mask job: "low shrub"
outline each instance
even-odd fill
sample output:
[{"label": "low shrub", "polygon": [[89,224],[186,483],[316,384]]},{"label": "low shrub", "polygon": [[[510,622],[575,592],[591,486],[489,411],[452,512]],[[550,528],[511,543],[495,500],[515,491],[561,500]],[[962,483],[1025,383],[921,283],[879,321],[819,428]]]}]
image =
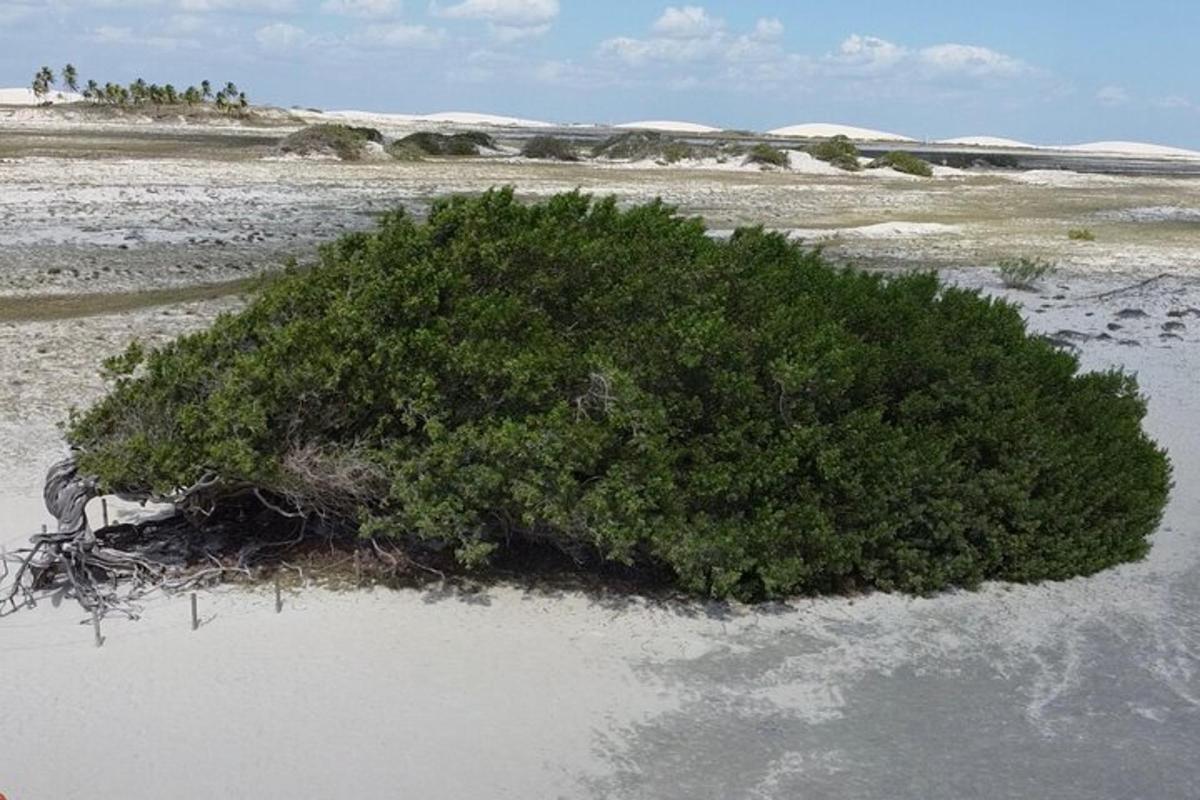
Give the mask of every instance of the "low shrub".
[{"label": "low shrub", "polygon": [[394,142],[397,148],[412,148],[426,155],[439,156],[479,156],[482,149],[495,149],[496,145],[493,137],[481,132],[464,132],[452,134],[445,134],[433,132],[416,132]]},{"label": "low shrub", "polygon": [[384,136],[379,130],[374,128],[361,126],[346,126],[350,131],[364,138],[368,141],[380,145],[384,145]]},{"label": "low shrub", "polygon": [[565,161],[573,162],[579,160],[578,153],[572,143],[556,137],[548,136],[535,136],[526,142],[522,149],[521,153],[525,158]]},{"label": "low shrub", "polygon": [[358,161],[366,155],[368,142],[373,141],[365,131],[374,129],[354,128],[338,124],[319,124],[304,128],[284,138],[279,147],[280,152],[287,154],[306,155],[333,155],[342,160],[349,161]]},{"label": "low shrub", "polygon": [[110,392],[67,426],[82,469],[108,490],[138,495],[204,485],[187,497],[207,513],[240,501],[264,514],[306,514],[322,533],[388,538],[417,557],[433,547],[475,567],[498,555],[561,552],[586,568],[619,563],[665,575],[684,590],[720,597],[759,598],[870,587],[925,592],[992,579],[1033,581],[1085,574],[1144,555],[1167,498],[1170,464],[1140,426],[1146,409],[1133,377],[1119,372],[1081,374],[1076,357],[1029,333],[1016,306],[943,284],[931,273],[889,277],[833,267],[780,235],[751,227],[721,241],[659,202],[628,209],[572,192],[527,207],[506,190],[437,202],[423,223],[395,211],[375,233],[355,233],[322,249],[318,266],[289,272],[265,285],[242,311],[155,350],[132,349],[107,363]]},{"label": "low shrub", "polygon": [[760,143],[750,149],[746,157],[746,163],[777,167],[787,167],[789,163],[788,153],[769,145]]},{"label": "low shrub", "polygon": [[653,160],[673,163],[693,157],[694,153],[692,146],[654,131],[638,131],[634,130],[614,135],[602,141],[593,148],[592,155],[597,158],[628,161]]},{"label": "low shrub", "polygon": [[1025,290],[1032,290],[1043,279],[1056,272],[1056,265],[1044,259],[1027,257],[1003,259],[998,266],[998,270],[1003,283],[1006,287]]},{"label": "low shrub", "polygon": [[1095,241],[1096,237],[1092,230],[1084,228],[1076,228],[1068,231],[1068,238],[1073,241],[1081,241],[1090,242]]},{"label": "low shrub", "polygon": [[931,165],[913,154],[901,151],[892,151],[875,159],[867,166],[872,169],[885,168],[891,168],[902,173],[922,177],[932,177],[933,173]]},{"label": "low shrub", "polygon": [[860,153],[855,144],[847,136],[839,135],[809,147],[808,151],[814,158],[831,164],[846,171],[857,171],[861,169],[861,165],[859,161]]}]

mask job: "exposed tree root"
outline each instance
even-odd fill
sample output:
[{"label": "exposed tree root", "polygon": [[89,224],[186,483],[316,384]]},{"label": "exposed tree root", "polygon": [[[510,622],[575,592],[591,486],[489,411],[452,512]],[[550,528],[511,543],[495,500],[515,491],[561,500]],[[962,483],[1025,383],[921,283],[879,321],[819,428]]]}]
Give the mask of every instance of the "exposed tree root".
[{"label": "exposed tree root", "polygon": [[[209,477],[169,498],[155,497],[175,504],[176,514],[133,524],[119,524],[92,531],[86,518],[85,507],[98,494],[95,480],[80,475],[73,459],[52,466],[47,476],[44,494],[47,509],[58,521],[58,531],[32,535],[29,547],[5,554],[0,563],[0,616],[5,616],[50,595],[76,600],[86,610],[102,617],[112,613],[136,619],[140,612],[139,600],[154,592],[177,593],[238,577],[252,579],[260,569],[295,568],[282,559],[312,538],[321,538],[332,543],[336,534],[346,534],[321,517],[315,525],[303,513],[287,511],[257,490],[239,491],[217,503],[212,495],[218,483]],[[393,574],[421,569],[441,575],[440,571],[418,564],[400,548],[372,540],[350,540],[357,560],[360,550]]]}]

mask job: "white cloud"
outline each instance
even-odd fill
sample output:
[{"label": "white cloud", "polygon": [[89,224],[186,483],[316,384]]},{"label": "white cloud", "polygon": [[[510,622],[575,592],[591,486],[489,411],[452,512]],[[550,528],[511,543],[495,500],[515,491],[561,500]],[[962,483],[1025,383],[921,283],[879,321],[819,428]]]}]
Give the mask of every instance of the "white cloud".
[{"label": "white cloud", "polygon": [[1028,71],[1028,66],[1017,59],[984,47],[959,44],[942,44],[924,48],[917,53],[922,64],[945,72],[970,75],[979,77],[1000,76],[1016,76]]},{"label": "white cloud", "polygon": [[95,28],[88,34],[87,38],[94,42],[104,45],[119,45],[142,46],[165,50],[173,50],[198,46],[194,41],[168,36],[135,32],[132,28],[109,25],[102,25]]},{"label": "white cloud", "polygon": [[443,8],[435,6],[433,10],[435,14],[449,18],[482,20],[504,26],[517,27],[534,27],[548,24],[556,19],[560,10],[558,0],[464,0],[454,5]]},{"label": "white cloud", "polygon": [[349,16],[376,18],[392,16],[400,12],[401,4],[398,0],[326,0],[321,5],[321,10],[327,13]]},{"label": "white cloud", "polygon": [[371,25],[364,31],[352,37],[353,42],[384,47],[397,47],[435,49],[441,45],[445,37],[442,31],[429,28],[423,25],[409,25],[399,24],[383,25]]},{"label": "white cloud", "polygon": [[654,24],[652,28],[653,33],[672,39],[695,39],[711,37],[725,27],[725,21],[711,17],[703,7],[695,6],[685,6],[681,8],[668,7]]},{"label": "white cloud", "polygon": [[312,37],[302,28],[288,23],[278,22],[259,28],[255,33],[255,39],[263,47],[270,50],[285,50],[305,46],[312,42]]},{"label": "white cloud", "polygon": [[179,0],[179,8],[186,12],[243,11],[261,11],[278,13],[295,11],[297,7],[296,0]]},{"label": "white cloud", "polygon": [[1113,107],[1122,106],[1128,104],[1131,98],[1127,90],[1119,86],[1111,85],[1101,88],[1096,94],[1096,100],[1102,105],[1108,107]]},{"label": "white cloud", "polygon": [[761,41],[772,41],[782,38],[784,31],[784,25],[778,18],[761,18],[757,20],[752,37]]}]

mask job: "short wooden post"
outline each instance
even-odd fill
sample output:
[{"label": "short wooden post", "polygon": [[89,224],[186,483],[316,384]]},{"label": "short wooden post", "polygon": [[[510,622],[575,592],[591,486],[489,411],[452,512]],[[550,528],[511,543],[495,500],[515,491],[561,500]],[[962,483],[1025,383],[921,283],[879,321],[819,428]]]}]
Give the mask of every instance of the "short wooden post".
[{"label": "short wooden post", "polygon": [[95,644],[97,648],[101,647],[104,642],[104,637],[102,636],[101,629],[100,617],[98,608],[93,608],[93,623],[95,639]]},{"label": "short wooden post", "polygon": [[198,630],[199,625],[198,612],[198,601],[196,593],[194,591],[190,596],[191,620],[192,630],[194,631]]},{"label": "short wooden post", "polygon": [[44,522],[41,526],[41,531],[44,536],[48,531],[47,525]]},{"label": "short wooden post", "polygon": [[281,613],[283,606],[280,581],[279,576],[276,574],[275,581],[275,598],[276,612],[277,614]]},{"label": "short wooden post", "polygon": [[105,528],[109,527],[109,521],[108,504],[106,498],[101,498],[102,513],[103,525]]}]

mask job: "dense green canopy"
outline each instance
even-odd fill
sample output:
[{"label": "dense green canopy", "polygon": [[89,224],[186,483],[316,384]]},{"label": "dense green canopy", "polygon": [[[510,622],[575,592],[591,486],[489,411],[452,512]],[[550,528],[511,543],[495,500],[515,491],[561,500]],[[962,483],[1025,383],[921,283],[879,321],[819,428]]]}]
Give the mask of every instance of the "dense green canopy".
[{"label": "dense green canopy", "polygon": [[626,210],[573,192],[527,206],[506,190],[438,203],[424,223],[397,211],[371,233],[350,235],[323,250],[320,266],[273,279],[240,311],[152,353],[136,348],[109,363],[114,385],[107,398],[72,421],[68,438],[82,451],[81,464],[112,490],[167,493],[204,481],[231,495],[251,487],[283,508],[342,517],[349,531],[452,546],[465,563],[476,564],[515,542],[545,544],[592,565],[611,560],[662,568],[687,590],[719,596],[761,597],[869,586],[922,592],[994,578],[1028,581],[1090,573],[1144,555],[1169,493],[1169,462],[1140,429],[1145,410],[1133,377],[1115,372],[1080,374],[1076,357],[1029,333],[1014,306],[941,284],[931,273],[890,277],[834,268],[778,235],[748,228],[721,242],[659,202]]}]

